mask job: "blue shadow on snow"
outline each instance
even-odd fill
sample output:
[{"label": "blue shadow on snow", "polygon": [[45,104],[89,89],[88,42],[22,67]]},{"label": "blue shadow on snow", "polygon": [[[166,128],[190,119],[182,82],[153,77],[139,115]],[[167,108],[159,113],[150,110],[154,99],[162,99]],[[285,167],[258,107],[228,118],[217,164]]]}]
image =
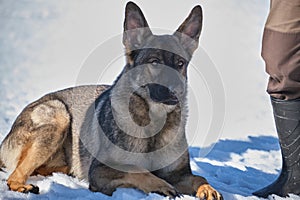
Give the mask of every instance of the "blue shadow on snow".
[{"label": "blue shadow on snow", "polygon": [[216,162],[222,163],[227,161],[231,161],[231,154],[234,153],[240,155],[244,154],[248,149],[264,151],[280,150],[278,139],[273,137],[267,136],[261,136],[257,137],[249,137],[247,141],[223,140],[218,141],[217,143],[210,147],[205,148],[193,147],[189,148],[191,160],[192,160],[196,163],[200,170],[192,173],[203,176],[217,189],[224,192],[234,194],[238,194],[244,196],[252,196],[252,192],[253,192],[271,183],[277,178],[278,174],[272,174],[266,173],[260,170],[250,167],[246,167],[245,171],[234,167],[223,165],[225,166],[217,166],[206,162],[202,162],[201,159],[195,160],[195,158],[199,158],[199,154],[200,156],[202,152],[211,151],[204,157]]}]

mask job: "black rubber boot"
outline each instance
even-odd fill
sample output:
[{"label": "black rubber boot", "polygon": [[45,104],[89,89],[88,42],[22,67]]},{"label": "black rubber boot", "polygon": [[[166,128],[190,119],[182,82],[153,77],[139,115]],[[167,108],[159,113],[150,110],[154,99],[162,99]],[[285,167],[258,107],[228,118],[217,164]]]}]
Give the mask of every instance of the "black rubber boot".
[{"label": "black rubber boot", "polygon": [[289,194],[293,194],[300,195],[300,99],[287,101],[283,100],[279,100],[272,98],[272,103],[275,121],[280,144],[282,156],[283,163],[282,164],[282,170],[280,175],[276,181],[270,185],[252,194],[257,196],[267,198],[268,195],[275,194],[279,196],[285,197]]}]

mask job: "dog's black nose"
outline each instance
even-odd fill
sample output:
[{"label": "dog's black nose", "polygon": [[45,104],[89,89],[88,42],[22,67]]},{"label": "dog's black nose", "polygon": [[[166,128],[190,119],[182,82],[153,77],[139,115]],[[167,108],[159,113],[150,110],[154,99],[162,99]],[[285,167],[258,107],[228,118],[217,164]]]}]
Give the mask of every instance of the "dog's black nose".
[{"label": "dog's black nose", "polygon": [[149,89],[150,93],[150,98],[155,102],[157,102],[169,105],[174,105],[178,103],[179,101],[174,92],[173,92],[168,88],[159,84],[152,83],[147,85]]}]

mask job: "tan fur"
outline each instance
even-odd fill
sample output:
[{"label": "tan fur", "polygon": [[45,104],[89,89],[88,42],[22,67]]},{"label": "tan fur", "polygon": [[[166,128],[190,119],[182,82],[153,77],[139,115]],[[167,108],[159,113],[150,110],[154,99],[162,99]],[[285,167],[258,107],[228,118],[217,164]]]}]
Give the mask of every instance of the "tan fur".
[{"label": "tan fur", "polygon": [[214,199],[216,197],[218,199],[222,198],[221,197],[219,193],[213,188],[208,184],[203,184],[205,185],[202,185],[198,188],[196,196],[201,199]]},{"label": "tan fur", "polygon": [[[168,195],[168,192],[176,193],[176,189],[171,185],[164,180],[159,178],[151,173],[142,168],[138,168],[134,166],[123,166],[131,170],[132,172],[125,173],[121,173],[114,169],[107,167],[101,169],[102,173],[100,175],[98,170],[94,175],[104,178],[101,184],[105,188],[104,192],[108,194],[114,192],[110,190],[105,190],[108,188],[118,187],[129,188],[137,188],[141,190],[146,193],[149,193],[154,191],[164,193],[162,194]],[[98,188],[89,188],[93,191],[97,191]]]},{"label": "tan fur", "polygon": [[161,191],[164,193],[168,193],[169,188],[172,188],[173,192],[175,192],[175,188],[164,180],[159,178],[148,172],[144,173],[128,173],[123,179],[122,177],[123,186],[129,188],[127,187],[132,187],[141,189],[143,192],[148,193],[152,192],[153,191]]},{"label": "tan fur", "polygon": [[48,167],[42,166],[37,169],[31,174],[32,176],[37,175],[47,176],[52,175],[52,173],[56,172],[65,173],[63,174],[68,174],[69,172],[69,168],[68,166],[54,167]]},{"label": "tan fur", "polygon": [[[23,123],[23,126],[19,126],[12,128],[17,132],[13,132],[10,134],[17,134],[16,138],[23,138],[22,141],[5,140],[1,148],[1,158],[5,160],[9,160],[9,157],[2,155],[6,152],[10,152],[11,149],[15,149],[10,145],[16,143],[17,149],[22,151],[14,151],[10,154],[14,158],[13,162],[19,161],[12,165],[16,167],[9,177],[7,182],[10,189],[17,191],[27,192],[33,188],[25,184],[27,178],[36,170],[41,166],[45,164],[50,164],[56,166],[48,168],[48,175],[55,171],[62,171],[61,168],[66,166],[65,162],[62,162],[61,157],[58,156],[53,158],[52,155],[59,155],[59,149],[60,151],[70,123],[70,116],[64,104],[58,100],[50,100],[40,104],[30,106],[23,112],[26,113],[30,110],[30,121],[27,115],[21,114],[17,120],[17,123]],[[52,172],[49,171],[51,168]]]}]

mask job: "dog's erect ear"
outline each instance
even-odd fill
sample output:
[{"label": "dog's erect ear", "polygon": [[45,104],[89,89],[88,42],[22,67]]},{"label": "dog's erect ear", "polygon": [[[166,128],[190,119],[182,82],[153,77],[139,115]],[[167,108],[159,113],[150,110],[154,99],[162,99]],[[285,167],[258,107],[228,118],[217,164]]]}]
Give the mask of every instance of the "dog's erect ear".
[{"label": "dog's erect ear", "polygon": [[123,38],[123,43],[125,46],[127,51],[130,51],[139,48],[143,40],[147,37],[151,35],[152,35],[152,33],[144,16],[141,10],[140,9],[136,4],[132,2],[128,2],[126,6],[125,13],[124,29]]},{"label": "dog's erect ear", "polygon": [[185,20],[180,26],[174,34],[178,37],[179,37],[180,41],[190,54],[191,54],[195,51],[198,46],[200,33],[201,33],[203,16],[202,15],[202,9],[200,5],[194,7],[189,15]]}]

